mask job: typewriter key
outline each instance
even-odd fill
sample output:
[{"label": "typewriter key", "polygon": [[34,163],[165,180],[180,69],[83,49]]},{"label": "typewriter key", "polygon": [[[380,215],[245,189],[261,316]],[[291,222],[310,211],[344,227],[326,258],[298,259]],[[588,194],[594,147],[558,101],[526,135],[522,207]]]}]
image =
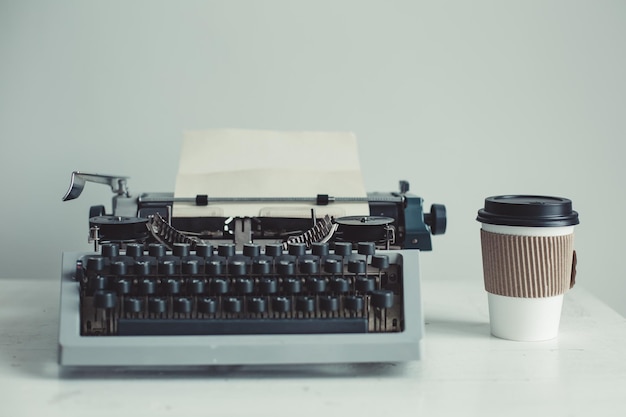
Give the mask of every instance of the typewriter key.
[{"label": "typewriter key", "polygon": [[196,259],[187,259],[182,265],[182,270],[183,274],[188,275],[197,275],[199,272],[199,261]]},{"label": "typewriter key", "polygon": [[143,311],[143,307],[144,303],[143,299],[135,297],[130,297],[124,300],[124,308],[127,313],[137,314]]},{"label": "typewriter key", "polygon": [[258,287],[260,293],[265,294],[275,294],[278,290],[278,279],[271,277],[263,277],[259,279]]},{"label": "typewriter key", "polygon": [[121,296],[130,294],[132,287],[132,282],[128,279],[124,278],[117,280],[116,286],[117,294]]},{"label": "typewriter key", "polygon": [[361,259],[356,259],[354,260],[350,260],[348,263],[348,271],[355,274],[365,274],[367,265],[365,261]]},{"label": "typewriter key", "polygon": [[157,258],[164,256],[165,256],[166,252],[166,246],[162,244],[154,243],[150,244],[149,243],[148,252],[149,256],[151,256]]},{"label": "typewriter key", "polygon": [[306,286],[309,292],[314,293],[321,293],[325,291],[326,289],[326,281],[324,278],[318,277],[309,277],[307,278],[306,279]]},{"label": "typewriter key", "polygon": [[227,243],[229,244],[219,244],[217,250],[218,255],[227,258],[234,255],[236,247],[235,244]]},{"label": "typewriter key", "polygon": [[203,279],[195,278],[188,281],[188,289],[189,293],[196,295],[200,295],[204,293],[205,289],[205,282]]},{"label": "typewriter key", "polygon": [[347,310],[351,311],[356,312],[362,311],[364,307],[364,300],[362,296],[355,296],[349,295],[351,296],[345,296],[344,299],[344,306]]},{"label": "typewriter key", "polygon": [[108,243],[110,244],[103,244],[101,247],[101,252],[102,256],[110,258],[115,257],[119,255],[119,246],[120,245]]},{"label": "typewriter key", "polygon": [[318,256],[322,257],[323,256],[327,256],[329,253],[329,244],[325,242],[315,242],[311,244],[311,248],[312,254]]},{"label": "typewriter key", "polygon": [[143,244],[139,243],[130,243],[126,245],[126,255],[129,256],[136,258],[136,257],[143,256],[144,246]]},{"label": "typewriter key", "polygon": [[134,267],[134,271],[136,275],[141,276],[146,276],[150,274],[150,269],[151,269],[149,261],[136,261]]},{"label": "typewriter key", "polygon": [[243,255],[253,258],[259,256],[260,254],[260,245],[251,243],[247,244],[243,244]]},{"label": "typewriter key", "polygon": [[330,274],[338,274],[342,273],[343,265],[340,259],[327,258],[324,263],[324,271]]},{"label": "typewriter key", "polygon": [[351,242],[335,242],[334,252],[335,254],[343,257],[348,256],[352,253],[352,246]]},{"label": "typewriter key", "polygon": [[246,275],[246,263],[240,260],[237,260],[229,262],[228,267],[228,271],[230,275],[235,276],[241,276]]},{"label": "typewriter key", "polygon": [[340,277],[334,277],[329,280],[329,285],[332,291],[338,293],[347,293],[349,290],[350,286],[348,280],[344,278]]},{"label": "typewriter key", "polygon": [[229,289],[229,284],[227,280],[223,278],[215,278],[211,280],[210,281],[210,286],[211,292],[215,294],[222,295],[228,293]]},{"label": "typewriter key", "polygon": [[319,301],[320,309],[324,311],[330,312],[334,312],[339,310],[339,300],[336,296],[328,295],[322,295],[319,297]]},{"label": "typewriter key", "polygon": [[286,313],[290,311],[291,309],[291,302],[289,298],[281,296],[276,297],[272,298],[272,308],[274,312],[281,313]]},{"label": "typewriter key", "polygon": [[299,267],[301,273],[306,274],[315,274],[319,272],[319,257],[312,255],[305,255],[300,258]]},{"label": "typewriter key", "polygon": [[260,297],[252,297],[247,300],[247,302],[248,312],[253,313],[262,313],[266,311],[266,302],[264,298]]},{"label": "typewriter key", "polygon": [[157,314],[164,314],[167,310],[167,302],[165,298],[157,297],[151,297],[148,301],[148,308],[150,313]]},{"label": "typewriter key", "polygon": [[235,288],[235,291],[240,294],[250,294],[253,292],[254,288],[254,280],[250,278],[239,278],[235,280],[234,284]]},{"label": "typewriter key", "polygon": [[259,259],[255,259],[253,262],[252,266],[252,270],[253,274],[262,275],[266,275],[270,273],[271,267],[271,262],[269,259],[261,258]]},{"label": "typewriter key", "polygon": [[215,314],[217,310],[217,301],[215,298],[211,297],[203,297],[205,298],[201,298],[198,302],[198,311],[204,314]]},{"label": "typewriter key", "polygon": [[177,313],[186,315],[191,313],[192,307],[192,302],[191,298],[185,297],[180,297],[175,299],[174,304],[174,311]]},{"label": "typewriter key", "polygon": [[166,280],[165,287],[165,292],[169,295],[176,295],[180,293],[181,289],[181,284],[179,280],[174,278],[171,278]]},{"label": "typewriter key", "polygon": [[375,246],[374,242],[359,242],[357,252],[362,255],[374,255],[375,251]]},{"label": "typewriter key", "polygon": [[115,307],[117,303],[117,297],[115,293],[111,291],[100,290],[95,292],[94,297],[94,304],[95,308],[107,309],[111,309]]},{"label": "typewriter key", "polygon": [[151,295],[156,293],[156,283],[154,280],[148,279],[146,278],[141,281],[139,290],[140,294],[145,295]]},{"label": "typewriter key", "polygon": [[371,302],[373,306],[379,308],[383,309],[392,308],[394,300],[394,295],[393,291],[387,290],[376,290],[371,292]]},{"label": "typewriter key", "polygon": [[373,278],[362,276],[360,276],[356,278],[355,282],[355,286],[356,290],[362,293],[368,293],[374,290],[375,288],[375,281]]},{"label": "typewriter key", "polygon": [[233,313],[240,313],[242,310],[242,302],[241,298],[235,297],[228,297],[230,298],[226,298],[223,302],[223,305],[226,312]]},{"label": "typewriter key", "polygon": [[306,296],[301,296],[296,298],[296,310],[302,312],[307,313],[311,313],[315,311],[315,301],[314,297]]},{"label": "typewriter key", "polygon": [[122,275],[126,275],[128,272],[128,264],[122,261],[117,261],[111,264],[111,270],[112,274],[120,276]]},{"label": "typewriter key", "polygon": [[372,255],[371,265],[376,268],[381,269],[387,269],[389,266],[389,257],[386,255],[374,255],[373,257]]},{"label": "typewriter key", "polygon": [[182,257],[189,256],[190,254],[190,245],[186,243],[174,243],[172,248],[172,252],[174,256]]},{"label": "typewriter key", "polygon": [[292,277],[288,277],[283,279],[283,291],[288,294],[297,294],[301,292],[302,290],[302,283],[300,279],[298,278]]},{"label": "typewriter key", "polygon": [[106,261],[105,263],[105,258],[101,256],[91,256],[87,258],[86,268],[88,273],[91,272],[98,272],[102,271],[105,267]]},{"label": "typewriter key", "polygon": [[216,257],[209,259],[206,264],[206,273],[209,275],[221,275],[223,270],[224,260],[224,258],[220,257]]},{"label": "typewriter key", "polygon": [[169,260],[165,261],[160,261],[159,263],[158,270],[161,275],[170,276],[175,274],[176,272],[176,264],[173,262]]},{"label": "typewriter key", "polygon": [[265,247],[265,255],[272,257],[276,257],[282,255],[283,251],[283,248],[281,244],[267,244]]},{"label": "typewriter key", "polygon": [[208,244],[197,244],[195,247],[195,251],[197,256],[206,258],[207,257],[211,256],[213,253],[213,249],[212,245]]},{"label": "typewriter key", "polygon": [[289,243],[288,246],[288,252],[290,255],[297,256],[301,256],[305,254],[306,252],[306,244],[304,243]]}]

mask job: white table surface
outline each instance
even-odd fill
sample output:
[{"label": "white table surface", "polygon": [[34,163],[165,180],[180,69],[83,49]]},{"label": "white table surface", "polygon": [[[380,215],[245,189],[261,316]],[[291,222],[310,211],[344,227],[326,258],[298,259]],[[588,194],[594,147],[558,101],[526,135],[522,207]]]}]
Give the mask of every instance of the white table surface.
[{"label": "white table surface", "polygon": [[156,371],[152,370],[94,369],[68,372],[60,369],[56,362],[59,282],[52,280],[20,280],[0,279],[0,417],[23,416],[80,416],[95,415],[118,416],[184,416],[205,415],[228,416],[323,416],[330,415],[353,416],[491,416],[626,416],[626,320],[580,287],[566,294],[559,338],[552,341],[530,343],[506,341],[490,336],[486,296],[481,281],[439,281],[431,279],[422,282],[426,324],[424,360],[403,364],[380,364],[262,367],[226,367]]}]

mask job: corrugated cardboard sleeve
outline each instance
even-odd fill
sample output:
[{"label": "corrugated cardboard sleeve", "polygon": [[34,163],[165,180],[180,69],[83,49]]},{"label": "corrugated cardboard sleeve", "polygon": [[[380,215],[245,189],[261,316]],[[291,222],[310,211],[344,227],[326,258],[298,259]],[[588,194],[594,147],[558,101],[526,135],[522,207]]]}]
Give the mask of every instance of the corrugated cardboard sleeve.
[{"label": "corrugated cardboard sleeve", "polygon": [[572,276],[572,267],[574,235],[552,236],[522,236],[487,232],[481,229],[481,240],[485,288],[489,293],[506,296],[530,298],[547,297],[563,294],[569,289]]}]

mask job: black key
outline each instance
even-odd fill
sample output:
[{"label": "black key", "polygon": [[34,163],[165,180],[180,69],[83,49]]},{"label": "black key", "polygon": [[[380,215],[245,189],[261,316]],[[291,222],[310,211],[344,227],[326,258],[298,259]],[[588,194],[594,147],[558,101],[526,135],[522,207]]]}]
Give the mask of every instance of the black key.
[{"label": "black key", "polygon": [[374,290],[375,288],[375,281],[373,278],[361,276],[362,277],[357,277],[355,281],[355,287],[357,291],[364,293],[368,293]]},{"label": "black key", "polygon": [[230,313],[240,313],[242,310],[242,302],[241,298],[235,297],[230,297],[223,300],[223,304],[224,310]]},{"label": "black key", "polygon": [[319,301],[320,309],[324,311],[330,312],[334,312],[339,310],[339,301],[338,297],[330,295],[322,295],[319,297]]},{"label": "black key", "polygon": [[263,294],[275,294],[278,290],[278,279],[271,277],[263,277],[259,279],[258,286],[259,292]]},{"label": "black key", "polygon": [[229,285],[228,280],[227,280],[223,278],[215,278],[211,280],[210,281],[210,288],[212,293],[222,295],[228,293],[229,289]]},{"label": "black key", "polygon": [[308,277],[305,281],[307,290],[313,293],[321,293],[325,291],[326,289],[326,284],[327,284],[325,279],[320,277]]},{"label": "black key", "polygon": [[266,311],[266,302],[264,298],[260,297],[252,297],[247,300],[247,302],[248,312],[253,313],[262,313]]},{"label": "black key", "polygon": [[143,311],[144,305],[144,300],[140,298],[134,297],[130,297],[124,300],[124,308],[127,313],[139,313]]},{"label": "black key", "polygon": [[205,314],[215,314],[217,310],[217,301],[215,298],[211,297],[205,297],[198,300],[198,311]]},{"label": "black key", "polygon": [[94,295],[94,307],[104,309],[111,309],[115,307],[117,303],[117,297],[115,293],[116,292],[103,290],[97,290]]},{"label": "black key", "polygon": [[295,303],[296,310],[307,313],[311,313],[315,311],[315,301],[314,297],[306,296],[301,296],[296,298],[296,305]]},{"label": "black key", "polygon": [[291,309],[291,301],[289,298],[285,297],[279,297],[281,296],[272,298],[272,307],[273,311],[280,313],[286,313],[290,311]]},{"label": "black key", "polygon": [[144,280],[140,281],[139,290],[140,294],[145,295],[152,295],[156,293],[156,281],[155,281],[151,279],[142,279]]},{"label": "black key", "polygon": [[329,284],[331,291],[338,293],[346,293],[350,290],[349,282],[347,279],[340,277],[334,277],[329,280]]},{"label": "black key", "polygon": [[371,302],[373,306],[378,308],[385,309],[392,307],[394,302],[394,295],[393,291],[387,290],[376,290],[371,292]]},{"label": "black key", "polygon": [[150,313],[158,314],[162,314],[166,312],[167,310],[167,303],[166,299],[159,297],[151,297],[148,301],[148,309]]},{"label": "black key", "polygon": [[298,278],[292,277],[288,277],[283,279],[283,291],[288,294],[297,294],[301,292],[302,290],[302,281]]},{"label": "black key", "polygon": [[192,302],[191,298],[185,297],[179,297],[174,300],[174,310],[176,313],[183,314],[190,314],[192,309]]},{"label": "black key", "polygon": [[355,312],[362,311],[364,307],[364,300],[362,296],[354,296],[350,295],[352,296],[345,296],[344,299],[344,307],[349,310]]}]

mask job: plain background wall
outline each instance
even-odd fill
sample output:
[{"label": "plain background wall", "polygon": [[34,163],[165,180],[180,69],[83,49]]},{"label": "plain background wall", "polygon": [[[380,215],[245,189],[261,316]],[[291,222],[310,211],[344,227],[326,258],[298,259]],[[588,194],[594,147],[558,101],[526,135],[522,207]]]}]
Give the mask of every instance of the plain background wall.
[{"label": "plain background wall", "polygon": [[[61,251],[90,249],[86,241],[88,206],[111,202],[108,188],[90,183],[79,200],[61,203],[72,170],[131,176],[130,191],[173,191],[183,130],[225,127],[288,130],[349,130],[357,134],[365,186],[370,191],[393,191],[401,178],[411,182],[411,190],[430,203],[446,203],[449,217],[447,235],[434,238],[434,252],[421,254],[423,279],[467,279],[482,285],[478,224],[474,218],[485,196],[512,193],[552,194],[571,198],[582,219],[575,235],[579,259],[578,282],[626,315],[625,221],[622,210],[626,207],[624,136],[626,129],[626,3],[619,1],[309,1],[100,1],[0,1],[0,159],[1,225],[0,277],[59,279]],[[237,155],[223,155],[236,163]]]}]

